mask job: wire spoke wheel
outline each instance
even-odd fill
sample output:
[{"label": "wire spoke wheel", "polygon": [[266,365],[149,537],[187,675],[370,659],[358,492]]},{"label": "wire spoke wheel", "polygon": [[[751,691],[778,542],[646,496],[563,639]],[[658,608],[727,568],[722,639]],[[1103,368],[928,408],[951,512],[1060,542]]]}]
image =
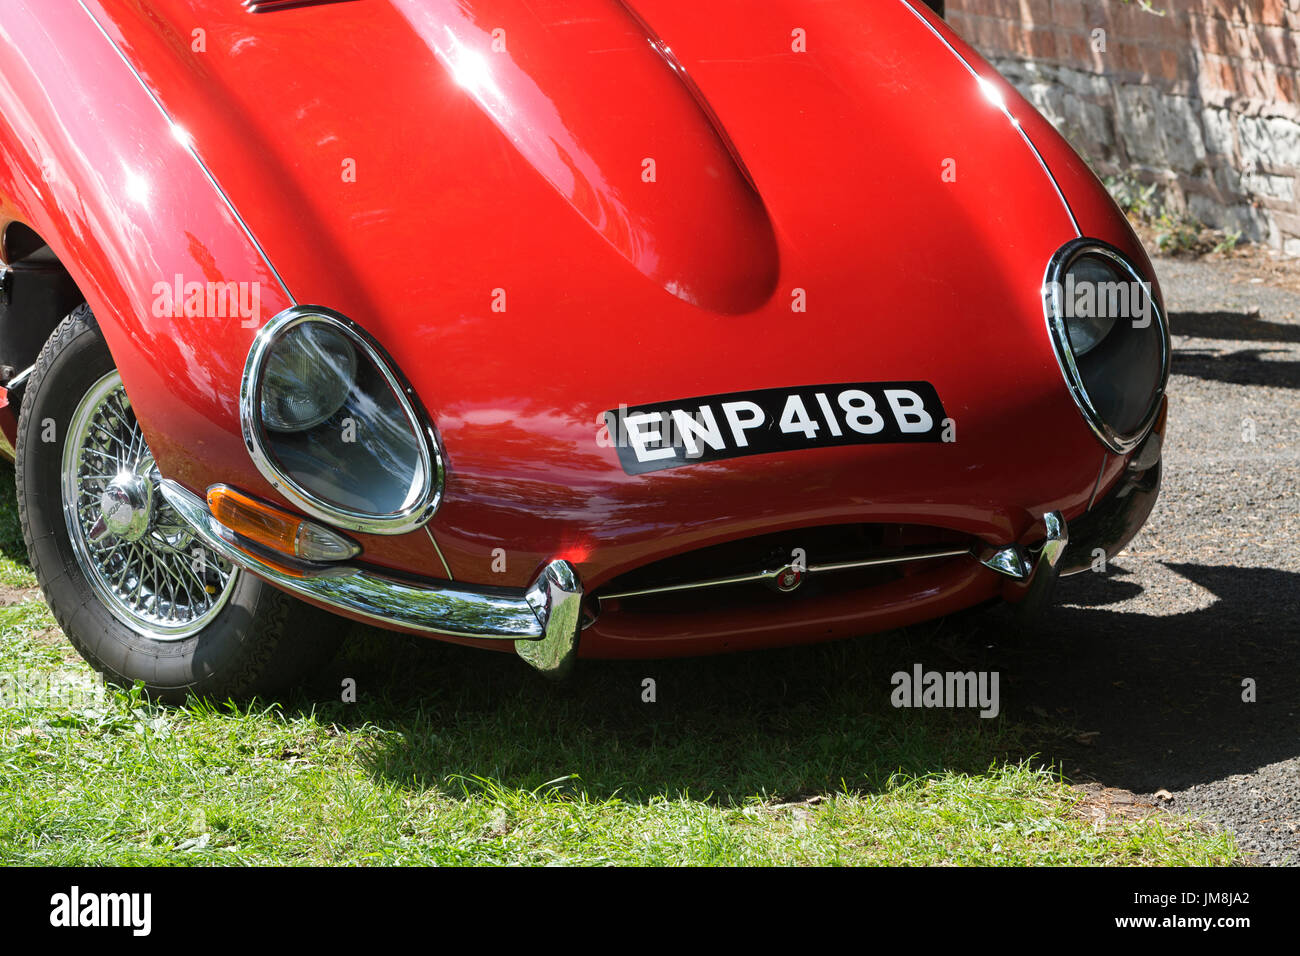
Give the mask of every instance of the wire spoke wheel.
[{"label": "wire spoke wheel", "polygon": [[85,576],[104,605],[118,620],[143,636],[161,641],[176,641],[196,634],[221,612],[238,578],[238,570],[196,541],[183,521],[167,504],[157,489],[161,478],[116,370],[103,376],[86,393],[72,415],[64,440],[62,478],[63,510],[74,553]]}]

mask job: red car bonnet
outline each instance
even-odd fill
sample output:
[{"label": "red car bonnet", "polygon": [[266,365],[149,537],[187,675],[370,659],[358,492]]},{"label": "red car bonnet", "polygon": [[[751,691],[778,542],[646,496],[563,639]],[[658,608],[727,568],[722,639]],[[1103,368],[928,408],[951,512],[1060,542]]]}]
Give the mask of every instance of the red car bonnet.
[{"label": "red car bonnet", "polygon": [[[645,0],[613,15],[603,0],[537,3],[370,0],[253,14],[233,0],[153,0],[148,5],[86,0],[229,196],[296,300],[341,310],[375,334],[411,381],[440,431],[449,468],[446,498],[431,526],[457,578],[520,586],[551,556],[574,559],[588,587],[652,558],[771,528],[875,520],[936,524],[999,541],[1016,540],[1043,511],[1082,512],[1106,455],[1071,403],[1045,331],[1040,286],[1049,257],[1077,231],[1053,180],[1001,103],[1020,116],[1024,103],[967,49],[981,84],[953,50],[951,35],[902,0],[808,4]],[[943,444],[856,446],[736,459],[630,477],[600,434],[605,410],[716,393],[808,384],[900,380],[931,382],[955,424],[957,441]],[[1067,169],[1067,194],[1086,211],[1086,231],[1121,245],[1130,241],[1086,170]],[[367,558],[429,575],[439,571],[427,542],[366,539]],[[186,473],[261,488],[246,462],[200,455]],[[208,372],[178,367],[177,377],[207,375],[206,388],[235,395],[242,355]],[[225,402],[212,424],[232,436],[239,426]],[[1049,167],[1072,160],[1054,139],[1043,148]],[[510,554],[506,574],[489,574],[494,548]]]}]

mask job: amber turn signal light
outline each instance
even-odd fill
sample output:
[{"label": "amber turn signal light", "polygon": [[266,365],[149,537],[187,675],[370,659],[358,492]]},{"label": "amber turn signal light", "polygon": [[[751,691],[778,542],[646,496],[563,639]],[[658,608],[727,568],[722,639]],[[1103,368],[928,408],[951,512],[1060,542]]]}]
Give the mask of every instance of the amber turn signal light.
[{"label": "amber turn signal light", "polygon": [[361,552],[357,543],[342,535],[313,522],[241,493],[224,485],[214,485],[207,491],[207,502],[212,516],[223,526],[249,541],[264,548],[302,560],[316,562],[330,562],[346,560]]}]

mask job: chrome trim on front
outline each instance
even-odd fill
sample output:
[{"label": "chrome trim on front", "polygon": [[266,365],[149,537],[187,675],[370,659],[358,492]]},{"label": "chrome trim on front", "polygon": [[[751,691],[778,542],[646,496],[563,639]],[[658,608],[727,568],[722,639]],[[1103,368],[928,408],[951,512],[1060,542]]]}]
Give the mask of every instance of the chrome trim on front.
[{"label": "chrome trim on front", "polygon": [[524,591],[443,583],[419,583],[401,580],[354,566],[332,566],[319,573],[293,573],[234,545],[200,498],[172,480],[164,479],[159,486],[165,500],[192,528],[202,543],[221,557],[287,591],[374,622],[443,636],[514,641],[516,652],[535,668],[557,676],[571,665],[576,654],[582,586],[576,570],[567,561],[555,560],[546,565],[532,585]]},{"label": "chrome trim on front", "polygon": [[[1118,250],[1099,240],[1081,238],[1070,241],[1054,254],[1047,267],[1042,288],[1044,314],[1055,356],[1072,398],[1090,428],[1108,448],[1118,454],[1125,454],[1139,444],[1150,431],[1159,415],[1170,369],[1171,351],[1169,329],[1165,314],[1152,291],[1153,282],[1143,278]],[[1099,415],[1083,383],[1069,339],[1069,332],[1064,317],[1055,306],[1061,300],[1052,291],[1064,287],[1066,273],[1075,260],[1085,255],[1099,255],[1111,261],[1146,290],[1153,316],[1161,335],[1161,385],[1152,397],[1150,410],[1138,429],[1130,435],[1120,435]]]},{"label": "chrome trim on front", "polygon": [[[281,312],[260,329],[250,349],[240,387],[240,423],[245,445],[257,469],[288,500],[305,512],[328,523],[353,531],[380,534],[402,534],[425,525],[440,505],[445,477],[443,459],[435,429],[419,404],[413,389],[404,379],[389,356],[368,332],[347,317],[324,307],[295,305]],[[268,350],[277,337],[295,326],[310,321],[321,321],[336,327],[364,352],[381,373],[396,396],[410,424],[420,437],[421,468],[426,478],[425,487],[415,500],[400,511],[384,515],[368,514],[336,506],[320,500],[281,471],[263,444],[263,432],[260,420],[258,383]]]},{"label": "chrome trim on front", "polygon": [[544,631],[542,640],[515,640],[515,650],[520,657],[540,672],[557,678],[565,675],[574,663],[579,639],[583,590],[576,571],[568,561],[556,560],[549,563],[525,594],[525,599],[533,610]]},{"label": "chrome trim on front", "polygon": [[822,564],[811,564],[791,578],[786,576],[800,570],[788,564],[776,569],[611,593],[598,593],[593,596],[597,602],[715,588],[747,583],[762,583],[782,592],[794,591],[807,575],[893,565],[961,556],[972,557],[995,572],[1022,583],[1033,581],[1044,566],[1050,571],[1056,568],[1069,541],[1068,527],[1059,511],[1043,514],[1046,537],[1042,544],[1032,549],[1016,544],[999,547],[992,546],[977,550],[968,547],[952,548]]},{"label": "chrome trim on front", "polygon": [[1128,464],[1127,471],[1133,473],[1144,472],[1155,466],[1161,460],[1163,445],[1163,435],[1158,431],[1153,429],[1139,447],[1135,451]]},{"label": "chrome trim on front", "polygon": [[[720,587],[745,583],[763,583],[784,591],[793,590],[795,586],[784,586],[782,582],[786,575],[799,569],[786,565],[776,569],[635,590],[594,595],[600,601]],[[971,554],[970,548],[956,548],[818,565],[808,565],[803,573],[808,574],[824,573],[906,563]]]},{"label": "chrome trim on front", "polygon": [[444,556],[442,551],[429,527],[426,525],[424,529],[427,535],[430,540],[447,576],[447,580],[455,580],[449,565]]},{"label": "chrome trim on front", "polygon": [[1092,492],[1089,498],[1086,510],[1091,510],[1101,491],[1102,480],[1105,473],[1106,465],[1109,459],[1109,453],[1103,452]]},{"label": "chrome trim on front", "polygon": [[1051,512],[1043,515],[1046,534],[1045,542],[1034,552],[1015,544],[999,548],[986,548],[978,557],[980,563],[997,572],[1016,581],[1025,582],[1035,578],[1044,564],[1050,569],[1056,569],[1069,542],[1069,530],[1060,512]]},{"label": "chrome trim on front", "polygon": [[1151,467],[1144,471],[1127,470],[1092,510],[1076,519],[1071,529],[1073,545],[1066,559],[1061,562],[1061,576],[1067,576],[1097,569],[1095,558],[1100,551],[1108,560],[1119,554],[1145,524],[1158,498],[1161,481],[1161,462],[1158,458]]},{"label": "chrome trim on front", "polygon": [[1026,580],[1030,574],[1030,565],[1021,548],[1017,545],[1011,545],[997,549],[989,549],[980,556],[980,563],[998,573],[1016,580]]},{"label": "chrome trim on front", "polygon": [[1056,568],[1069,542],[1069,532],[1063,517],[1060,512],[1052,512],[1043,515],[1046,531],[1046,538],[1039,552],[1036,567],[1045,562],[1051,567]]}]

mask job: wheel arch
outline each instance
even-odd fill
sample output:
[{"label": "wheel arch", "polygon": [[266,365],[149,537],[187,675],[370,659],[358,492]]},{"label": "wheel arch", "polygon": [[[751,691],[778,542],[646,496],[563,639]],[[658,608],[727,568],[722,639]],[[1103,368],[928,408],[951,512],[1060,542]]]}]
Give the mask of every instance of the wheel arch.
[{"label": "wheel arch", "polygon": [[[40,234],[17,220],[7,223],[0,235],[0,385],[5,391],[5,406],[0,411],[0,428],[8,442],[14,442],[13,428],[19,413],[25,383],[44,343],[66,315],[85,299],[80,288]],[[12,458],[12,447],[0,442],[0,452]]]}]

